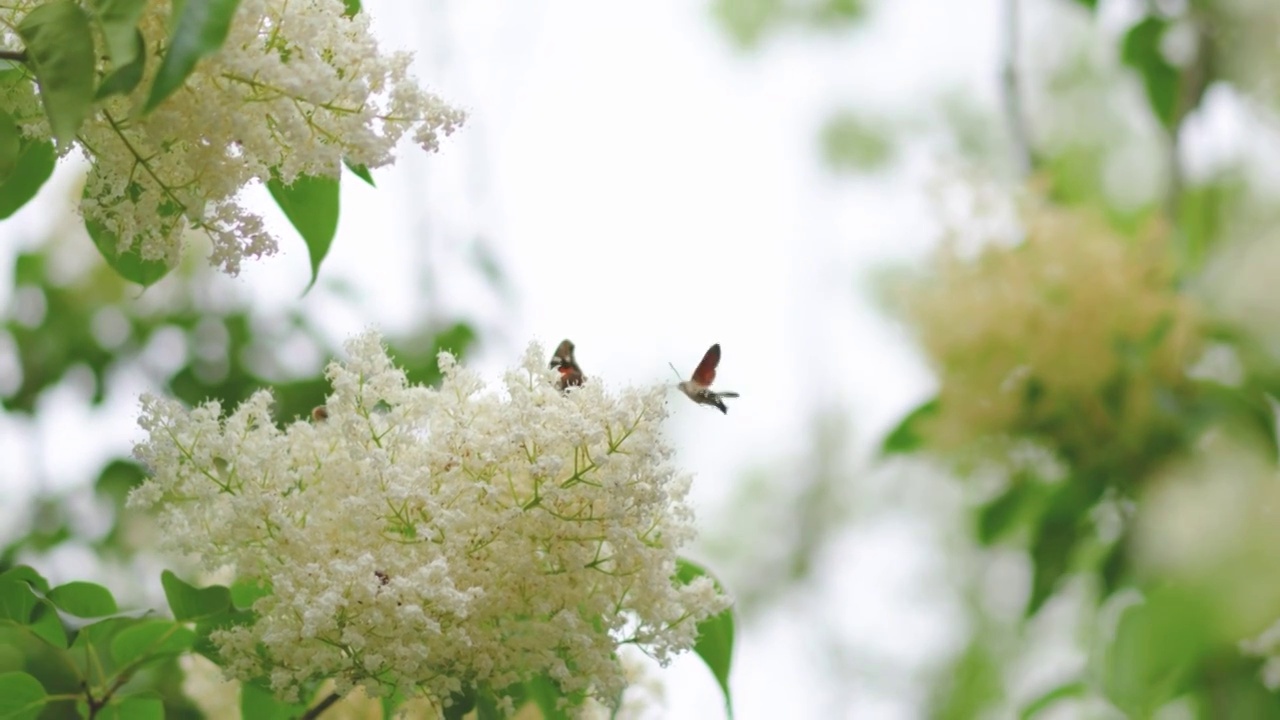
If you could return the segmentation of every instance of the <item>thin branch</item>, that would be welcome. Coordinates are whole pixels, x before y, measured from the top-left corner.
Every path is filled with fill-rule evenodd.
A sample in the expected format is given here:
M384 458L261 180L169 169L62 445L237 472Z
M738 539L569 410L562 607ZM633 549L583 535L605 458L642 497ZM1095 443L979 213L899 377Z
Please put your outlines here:
M1001 75L1001 85L1003 106L1010 135L1015 164L1019 177L1025 178L1033 169L1033 160L1028 129L1023 107L1019 78L1019 41L1020 37L1019 6L1020 0L1004 0L1004 26L1002 35L1004 42Z
M0 50L0 59L5 60L10 60L24 63L28 60L28 56L26 50Z
M298 720L314 720L317 718L330 707L342 699L337 693L332 693L319 703L306 711Z

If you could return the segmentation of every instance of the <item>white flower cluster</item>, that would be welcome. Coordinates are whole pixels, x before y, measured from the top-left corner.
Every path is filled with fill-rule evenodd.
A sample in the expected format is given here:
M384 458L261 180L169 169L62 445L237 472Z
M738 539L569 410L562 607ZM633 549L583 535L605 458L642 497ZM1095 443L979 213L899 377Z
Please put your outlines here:
M299 174L337 176L344 158L372 169L392 163L395 144L409 132L423 149L434 152L441 136L452 133L465 116L418 86L408 73L410 54L380 54L364 13L345 18L343 0L241 0L222 50L198 62L185 84L147 116L139 113L160 63L155 55L148 55L144 79L130 95L109 97L81 128L78 141L93 163L81 208L86 219L117 238L122 252L138 241L143 258L175 263L182 248L182 233L193 226L208 234L213 244L212 263L235 275L243 258L273 253L277 245L259 217L238 204L237 195L248 184L276 176L289 185ZM25 135L48 137L50 130L29 83L0 84L0 107L13 108ZM149 50L164 46L173 20L169 0L149 0L139 26ZM38 1L22 0L0 10L0 17L12 28Z
M686 498L691 477L674 469L659 427L666 415L663 387L608 392L596 381L561 394L537 344L531 345L522 366L504 374L505 391L487 390L479 377L442 352L440 389L410 384L388 357L376 332L349 341L347 361L327 368L333 390L319 419L277 427L270 414L271 394L259 391L225 419L215 402L190 410L171 400L145 396L140 423L149 436L135 451L153 474L129 499L134 506L157 506L168 549L195 555L209 568L231 563L240 578L266 581L274 592L254 603L257 623L215 634L230 674L243 679L268 674L275 689L287 698L309 680L334 677L341 693L359 684L375 695L391 686L444 699L468 685L500 689L538 674L550 675L567 693L585 691L607 702L627 685L617 649L631 643L663 662L694 644L697 623L725 609L729 602L706 577L684 586L676 579L676 551L695 534Z

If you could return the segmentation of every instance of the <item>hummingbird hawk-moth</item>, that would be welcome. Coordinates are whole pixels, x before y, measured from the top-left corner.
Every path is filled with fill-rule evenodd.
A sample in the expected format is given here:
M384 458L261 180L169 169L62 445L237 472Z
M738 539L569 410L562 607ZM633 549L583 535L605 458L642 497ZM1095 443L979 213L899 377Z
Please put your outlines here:
M576 362L574 355L575 346L570 340L566 339L559 344L549 363L549 367L558 371L560 375L556 386L562 391L572 386L579 386L585 381L586 377Z
M687 396L696 403L715 407L727 416L727 406L723 403L722 398L736 398L740 395L736 392L715 392L709 389L716 376L716 370L721 357L721 349L718 343L712 345L707 351L695 370L690 380L680 382L677 387Z

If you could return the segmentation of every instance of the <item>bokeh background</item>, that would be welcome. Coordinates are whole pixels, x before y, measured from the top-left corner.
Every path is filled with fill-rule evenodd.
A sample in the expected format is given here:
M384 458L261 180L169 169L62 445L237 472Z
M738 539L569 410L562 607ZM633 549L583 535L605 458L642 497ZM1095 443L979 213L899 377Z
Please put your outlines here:
M549 348L569 336L588 375L608 384L674 382L668 362L687 375L711 342L724 347L717 386L742 393L726 417L672 395L670 431L681 464L692 471L701 538L690 554L713 570L739 599L739 631L732 682L737 717L976 717L994 681L972 669L973 638L1023 610L1032 576L1024 551L974 549L969 511L983 491L936 463L883 460L884 436L939 386L886 288L918 270L944 239L965 251L1019 240L1017 200L1030 186L1124 223L1180 199L1176 220L1212 236L1226 211L1213 198L1249 196L1252 220L1267 217L1278 182L1275 73L1280 14L1263 2L1172 0L656 0L644 3L367 0L365 6L385 47L413 50L423 84L471 113L466 127L428 158L406 147L395 166L375 174L376 189L346 177L337 240L311 292L306 250L263 190L252 195L284 241L284 251L228 279L209 270L197 246L181 269L144 293L118 280L96 255L72 211L83 168L66 162L34 202L0 225L0 498L0 563L33 562L55 583L79 578L109 585L125 605L161 598L146 522L119 505L138 472L128 461L140 391L168 390L193 403L212 396L233 403L266 383L276 388L282 418L304 414L324 396L320 370L348 335L377 325L418 380L431 381L436 349L455 348L491 374L515 361L532 338ZM1068 605L1039 614L1028 645L997 632L1010 663L999 695L1015 706L1085 667L1077 608ZM725 714L716 681L692 656L660 672L666 701L655 717L708 718ZM1153 91L1163 67L1179 69L1172 136ZM1154 47L1140 47L1133 28L1155 17L1162 25ZM1214 63L1187 60L1205 28L1215 44ZM1084 702L1057 715L1112 717L1115 709Z

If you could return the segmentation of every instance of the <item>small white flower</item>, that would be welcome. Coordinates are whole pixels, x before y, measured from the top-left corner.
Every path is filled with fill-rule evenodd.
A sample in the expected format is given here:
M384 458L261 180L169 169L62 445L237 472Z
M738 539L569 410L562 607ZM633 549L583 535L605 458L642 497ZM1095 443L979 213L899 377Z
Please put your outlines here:
M558 679L566 692L586 691L609 703L628 683L616 651L624 644L634 644L661 661L692 647L698 622L724 609L729 601L705 578L686 586L673 582L677 550L695 534L686 499L691 477L673 467L659 426L666 416L663 386L608 392L595 381L561 394L538 346L531 346L521 367L505 375L505 392L485 391L479 377L442 353L440 389L410 385L388 357L377 334L367 332L348 343L349 360L327 368L334 392L327 398L328 420L278 426L269 418L269 393L256 394L225 418L213 403L189 411L171 400L146 396L140 422L150 435L135 451L153 474L130 498L136 506L158 505L168 549L198 557L211 567L234 563L240 577L268 581L275 592L255 602L256 624L216 633L229 673L241 679L268 672L277 691L287 698L309 681L338 676L374 692L391 685L444 698L459 688L483 683L498 689L542 673Z

